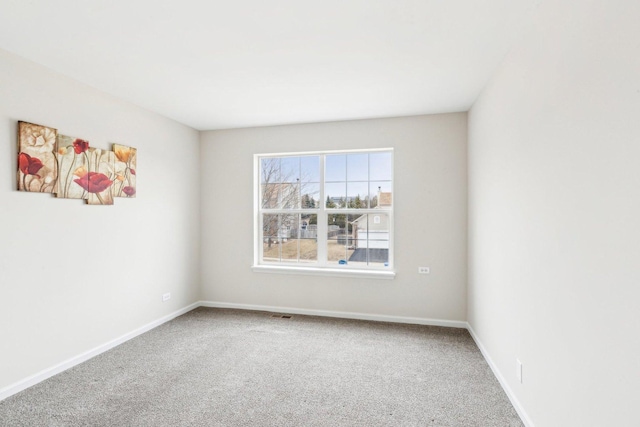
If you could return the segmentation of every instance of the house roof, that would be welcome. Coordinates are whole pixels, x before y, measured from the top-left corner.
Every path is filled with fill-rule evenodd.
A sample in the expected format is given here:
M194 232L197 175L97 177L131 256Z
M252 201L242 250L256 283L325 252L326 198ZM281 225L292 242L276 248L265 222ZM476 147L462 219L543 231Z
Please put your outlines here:
M379 192L378 206L383 206L387 207L392 205L392 193L390 192Z

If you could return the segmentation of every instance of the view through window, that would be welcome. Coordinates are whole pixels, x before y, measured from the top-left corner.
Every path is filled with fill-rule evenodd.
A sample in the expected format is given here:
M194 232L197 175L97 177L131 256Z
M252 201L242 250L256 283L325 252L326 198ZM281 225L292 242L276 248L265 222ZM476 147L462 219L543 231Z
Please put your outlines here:
M393 153L391 149L362 151L257 155L257 235L256 260L258 265L277 265L366 269L391 269L393 260L392 246L393 214Z

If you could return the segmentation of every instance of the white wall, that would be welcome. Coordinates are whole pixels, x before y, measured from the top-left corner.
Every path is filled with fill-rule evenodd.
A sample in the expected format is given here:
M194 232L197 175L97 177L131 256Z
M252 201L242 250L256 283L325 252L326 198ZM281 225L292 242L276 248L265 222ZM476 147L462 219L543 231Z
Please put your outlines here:
M202 299L211 301L398 316L466 321L466 162L467 114L452 114L217 131L203 132L201 138L202 200ZM253 155L257 153L395 147L395 257L397 276L395 281L255 273L250 270L253 259ZM417 275L417 266L431 266L431 275Z
M0 51L0 249L0 389L122 335L196 301L199 295L199 143L196 131L113 98L6 52ZM49 194L16 192L17 120L23 120L58 128L60 133L88 139L93 147L110 149L112 141L138 148L138 194L135 200L116 199L114 206L86 206L82 201L57 199ZM171 291L172 299L162 304L160 295Z
M640 29L640 2L623 0L602 2L590 1L547 2L539 9L535 29L512 51L470 112L469 134L469 322L535 426L637 426L640 390ZM523 384L516 382L516 357L524 363Z

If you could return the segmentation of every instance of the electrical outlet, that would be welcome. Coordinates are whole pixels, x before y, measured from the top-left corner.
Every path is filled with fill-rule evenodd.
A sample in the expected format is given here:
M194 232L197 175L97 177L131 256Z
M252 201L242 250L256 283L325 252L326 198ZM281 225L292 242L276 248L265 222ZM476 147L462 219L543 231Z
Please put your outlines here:
M428 267L418 267L418 273L421 274L430 274L430 268Z
M164 302L170 299L171 297L171 293L166 293L162 295L162 301Z
M518 359L516 359L516 365L517 373L516 371L518 381L521 383L523 382L522 372L523 368L522 362Z

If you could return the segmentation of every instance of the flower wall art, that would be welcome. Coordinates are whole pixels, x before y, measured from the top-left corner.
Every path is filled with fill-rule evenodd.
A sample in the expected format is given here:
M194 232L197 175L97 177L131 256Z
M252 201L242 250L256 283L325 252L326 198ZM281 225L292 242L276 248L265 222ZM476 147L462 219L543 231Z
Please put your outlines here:
M89 142L83 139L58 134L57 129L20 121L18 125L18 191L53 193L59 198L82 199L92 205L112 205L116 197L134 198L136 194L137 149L114 143L112 151L90 147Z
M136 179L137 157L137 150L134 148L124 146L117 144L113 144L113 150L116 161L115 163L116 177L119 182L117 189L114 193L115 197L135 197L136 191Z

